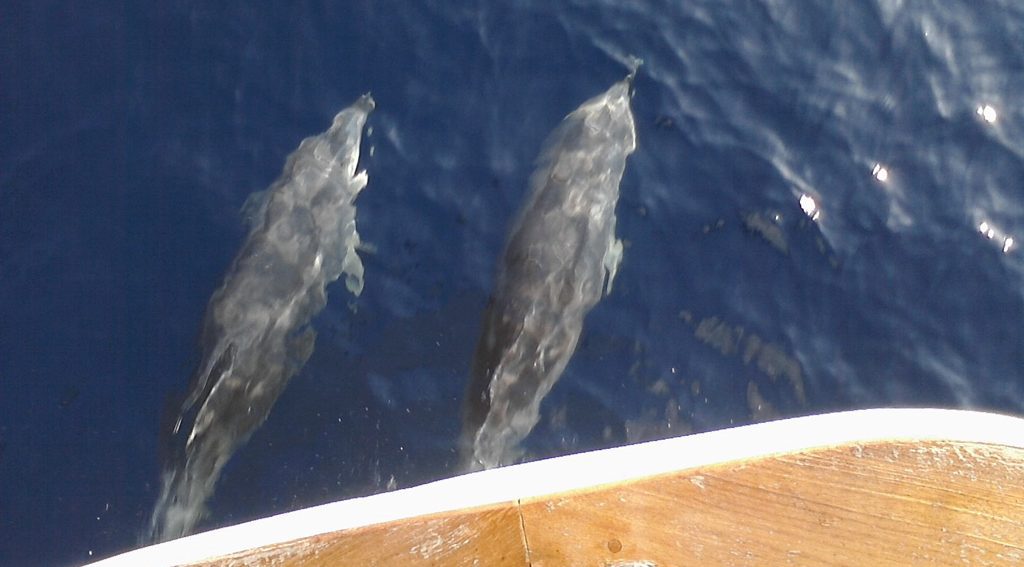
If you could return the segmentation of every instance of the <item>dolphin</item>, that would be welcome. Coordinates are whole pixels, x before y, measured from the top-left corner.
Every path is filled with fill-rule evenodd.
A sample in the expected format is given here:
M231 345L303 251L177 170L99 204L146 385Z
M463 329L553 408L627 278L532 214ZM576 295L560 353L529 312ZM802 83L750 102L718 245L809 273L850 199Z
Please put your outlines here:
M360 243L356 229L354 200L367 183L366 171L356 172L364 123L376 104L368 93L337 114L327 132L305 139L289 157L280 178L265 191L249 199L253 221L248 237L207 307L201 334L202 358L168 438L179 440L163 472L161 491L150 521L148 540L163 541L189 534L204 514L204 507L227 461L264 421L289 380L299 371L312 353L316 334L309 321L326 305L325 287L345 273L347 289L358 296L363 288L363 266L355 250Z
M623 254L622 242L615 236L615 209L627 158L636 148L636 131L630 103L637 62L628 76L571 112L548 138L531 179L529 198L510 232L499 266L495 287L486 307L463 405L460 465L463 470L480 470L509 464L521 456L518 446L539 420L539 404L558 380L574 352L582 330L584 317L610 290Z

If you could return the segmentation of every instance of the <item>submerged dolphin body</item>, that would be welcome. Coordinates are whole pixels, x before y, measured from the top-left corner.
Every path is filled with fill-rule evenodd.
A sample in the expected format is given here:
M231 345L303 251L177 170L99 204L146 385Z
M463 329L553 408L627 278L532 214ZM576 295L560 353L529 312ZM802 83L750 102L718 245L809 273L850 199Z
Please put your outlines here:
M636 148L636 136L630 101L635 68L629 76L569 114L548 139L531 180L531 192L525 207L511 232L498 271L496 285L484 315L463 410L463 430L459 454L464 469L491 468L508 464L519 456L518 446L539 420L539 404L559 378L576 348L586 314L610 288L622 255L622 242L615 237L615 207L627 158Z
M171 434L176 437L187 432L187 438L163 473L161 493L151 519L149 537L159 542L189 534L204 513L204 503L211 495L224 465L240 445L261 425L290 378L296 374L312 353L316 335L309 322L326 304L325 287L345 273L347 289L358 296L363 286L363 266L355 250L359 244L353 201L367 183L366 171L356 172L363 126L375 103L367 94L335 116L332 126L322 134L305 139L287 161L282 175L261 197L249 236L208 306L202 330L203 358Z

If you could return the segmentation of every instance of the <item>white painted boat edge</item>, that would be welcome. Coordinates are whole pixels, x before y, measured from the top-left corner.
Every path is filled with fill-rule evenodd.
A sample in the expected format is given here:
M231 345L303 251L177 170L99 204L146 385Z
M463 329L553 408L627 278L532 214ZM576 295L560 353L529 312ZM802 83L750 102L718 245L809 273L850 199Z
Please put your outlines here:
M781 453L846 444L882 441L946 441L989 444L1024 448L1024 418L966 410L889 408L861 410L793 418L554 458L464 475L401 490L326 504L214 530L128 552L90 565L100 567L181 565L317 535L424 515L482 506L588 488L719 463L757 458Z

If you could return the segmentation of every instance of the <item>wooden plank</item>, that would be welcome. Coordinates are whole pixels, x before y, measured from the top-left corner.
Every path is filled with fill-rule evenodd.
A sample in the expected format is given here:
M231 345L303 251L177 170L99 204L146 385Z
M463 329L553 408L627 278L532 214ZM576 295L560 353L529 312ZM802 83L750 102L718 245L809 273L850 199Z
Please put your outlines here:
M575 455L476 473L407 489L310 508L133 551L99 563L105 567L128 565L591 565L638 566L694 564L767 565L784 564L847 565L970 564L1024 564L1024 419L956 410L885 409L804 417Z
M731 565L911 565L1011 564L1024 563L1024 450L968 443L901 443L879 442L806 451L708 467L595 490L523 502L522 510L532 566L637 564L642 565L726 564Z
M517 503L510 502L474 510L423 517L354 529L346 532L337 532L242 552L195 564L212 567L300 566L307 567L350 565L397 565L413 567L441 565L473 565L476 558L488 558L480 565L493 565L497 567L522 567L528 566Z

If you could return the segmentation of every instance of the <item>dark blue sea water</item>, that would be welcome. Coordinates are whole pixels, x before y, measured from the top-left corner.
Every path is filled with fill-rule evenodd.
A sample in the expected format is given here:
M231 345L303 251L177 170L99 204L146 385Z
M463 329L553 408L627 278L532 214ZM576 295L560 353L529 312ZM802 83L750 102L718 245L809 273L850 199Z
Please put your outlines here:
M453 473L461 398L479 325L509 223L521 205L541 142L566 113L626 75L629 55L643 58L633 102L640 142L622 181L618 233L627 246L614 290L589 316L576 356L542 408L542 422L526 442L530 459L799 414L881 406L939 406L1024 414L1024 6L998 1L410 2L105 2L10 1L0 13L0 565L67 564L97 559L135 546L156 500L161 458L160 425L197 363L202 312L246 235L239 210L249 195L270 185L302 138L325 130L336 112L369 90L378 101L363 148L370 183L357 202L359 231L374 251L364 255L367 287L356 300L338 283L315 326L319 334L313 358L289 386L264 425L229 465L211 504L207 528L342 498L420 483Z

